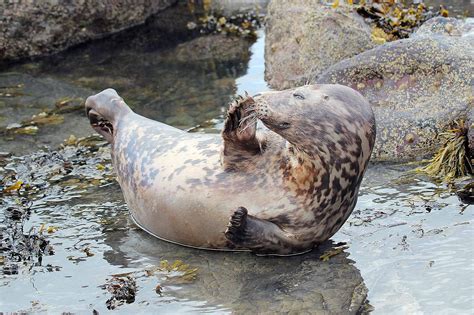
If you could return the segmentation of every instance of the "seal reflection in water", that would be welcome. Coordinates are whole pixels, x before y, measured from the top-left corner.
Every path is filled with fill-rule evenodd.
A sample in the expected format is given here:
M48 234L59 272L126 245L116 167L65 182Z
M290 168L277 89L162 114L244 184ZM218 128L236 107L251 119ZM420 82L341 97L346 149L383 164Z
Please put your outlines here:
M291 255L307 251L328 239L342 226L356 205L359 187L368 164L375 140L375 120L369 104L359 93L348 87L337 85L307 85L295 89L263 93L253 97L239 98L230 105L221 135L187 133L162 123L151 120L134 113L114 90L108 89L87 99L85 107L92 127L112 144L112 161L126 202L137 225L156 237L186 246L223 250L250 250L258 254L279 255ZM257 131L257 120L261 120L268 129Z

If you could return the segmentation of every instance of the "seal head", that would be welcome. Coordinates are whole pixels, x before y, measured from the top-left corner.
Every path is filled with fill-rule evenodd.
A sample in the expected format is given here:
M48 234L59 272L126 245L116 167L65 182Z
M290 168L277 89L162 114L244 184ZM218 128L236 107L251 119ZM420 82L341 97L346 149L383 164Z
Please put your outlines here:
M331 160L331 155L335 155L335 148L347 151L356 141L361 142L361 136L365 137L369 142L373 142L375 138L375 120L371 109L367 101L359 93L352 89L341 85L307 85L298 88L279 92L266 92L255 97L257 117L270 129L280 135L301 150L310 155L317 154ZM363 153L353 149L352 154L354 159Z

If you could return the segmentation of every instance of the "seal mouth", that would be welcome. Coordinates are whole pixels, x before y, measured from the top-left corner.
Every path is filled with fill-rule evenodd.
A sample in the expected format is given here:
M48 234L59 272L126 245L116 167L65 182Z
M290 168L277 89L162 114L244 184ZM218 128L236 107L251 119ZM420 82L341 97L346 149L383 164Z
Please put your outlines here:
M98 112L91 108L87 108L86 111L87 116L93 129L97 131L100 134L107 138L111 138L113 135L114 130L113 128L113 124L109 121L102 117Z

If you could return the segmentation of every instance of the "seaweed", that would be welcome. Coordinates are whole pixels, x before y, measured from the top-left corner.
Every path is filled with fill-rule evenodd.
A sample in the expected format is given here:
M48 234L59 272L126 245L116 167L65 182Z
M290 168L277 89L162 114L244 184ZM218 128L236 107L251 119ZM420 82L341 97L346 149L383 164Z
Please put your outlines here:
M108 292L112 293L112 297L106 301L106 305L109 310L112 310L121 305L125 302L128 303L134 303L137 290L136 280L131 276L123 276L125 277L114 276L109 280L105 286Z
M211 1L208 0L203 2L202 6L203 12L195 21L191 21L187 24L187 28L192 31L197 31L201 34L224 34L252 38L256 38L256 30L262 27L264 15L260 14L257 10L253 11L238 12L233 14L226 14L218 10L211 10ZM189 0L188 3L188 7L191 13L195 13L196 9L195 1Z
M427 7L424 3L414 4L408 4L403 1L392 0L388 1L369 1L359 0L356 5L353 0L347 0L347 3L355 8L356 12L366 20L372 27L371 39L378 44L382 44L388 41L393 41L404 38L407 38L425 22L431 18L438 16L449 17L449 12L442 4L437 11ZM337 0L332 3L332 8L338 8L341 1Z
M445 182L452 182L453 180L473 173L473 167L472 162L467 152L468 143L467 134L468 129L463 120L454 122L454 127L446 131L439 134L439 135L443 140L441 148L428 163L426 166L418 168L414 171L421 173L424 173L432 177Z
M142 270L111 275L111 278L107 280L106 284L101 287L111 293L113 296L106 301L106 305L108 309L113 309L125 303L133 303L135 300L135 296L138 289L137 281L142 281L141 284L154 278L157 278L159 282L154 288L155 292L160 296L163 296L163 290L168 286L191 283L197 278L197 268L193 268L189 265L180 260L175 260L172 264L167 260L161 260L159 266L155 266Z
M110 154L107 150L107 143L97 135L85 138L70 137L59 151L41 151L28 156L20 157L15 157L5 153L0 153L0 206L3 210L0 214L0 274L11 275L35 268L57 270L49 265L43 266L43 257L55 254L49 238L57 232L61 227L45 223L29 228L25 228L32 214L49 200L66 201L75 196L76 192L100 185L106 185L115 181L115 177L110 166ZM95 255L89 247L79 249L85 256L77 257L69 256L69 260L80 261Z
M349 247L346 243L340 242L342 243L335 244L335 246L325 251L319 258L321 261L326 262L330 260L330 258L331 258L340 254L344 252L344 250L348 249Z

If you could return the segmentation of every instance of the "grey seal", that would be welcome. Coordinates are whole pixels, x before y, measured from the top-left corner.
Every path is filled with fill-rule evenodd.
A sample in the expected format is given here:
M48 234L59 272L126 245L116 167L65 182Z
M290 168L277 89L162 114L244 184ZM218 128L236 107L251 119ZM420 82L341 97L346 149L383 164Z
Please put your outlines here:
M253 97L241 97L230 104L221 135L189 133L146 118L133 112L112 88L88 98L85 104L88 117L93 128L112 144L112 162L126 202L137 225L156 237L178 244L199 248L221 250L249 250L262 255L291 255L306 252L330 238L344 223L356 205L359 187L368 164L374 144L376 132L374 116L369 103L357 91L345 86L328 84L324 85L309 85L282 91L265 92ZM257 131L257 120L261 121L268 128Z

